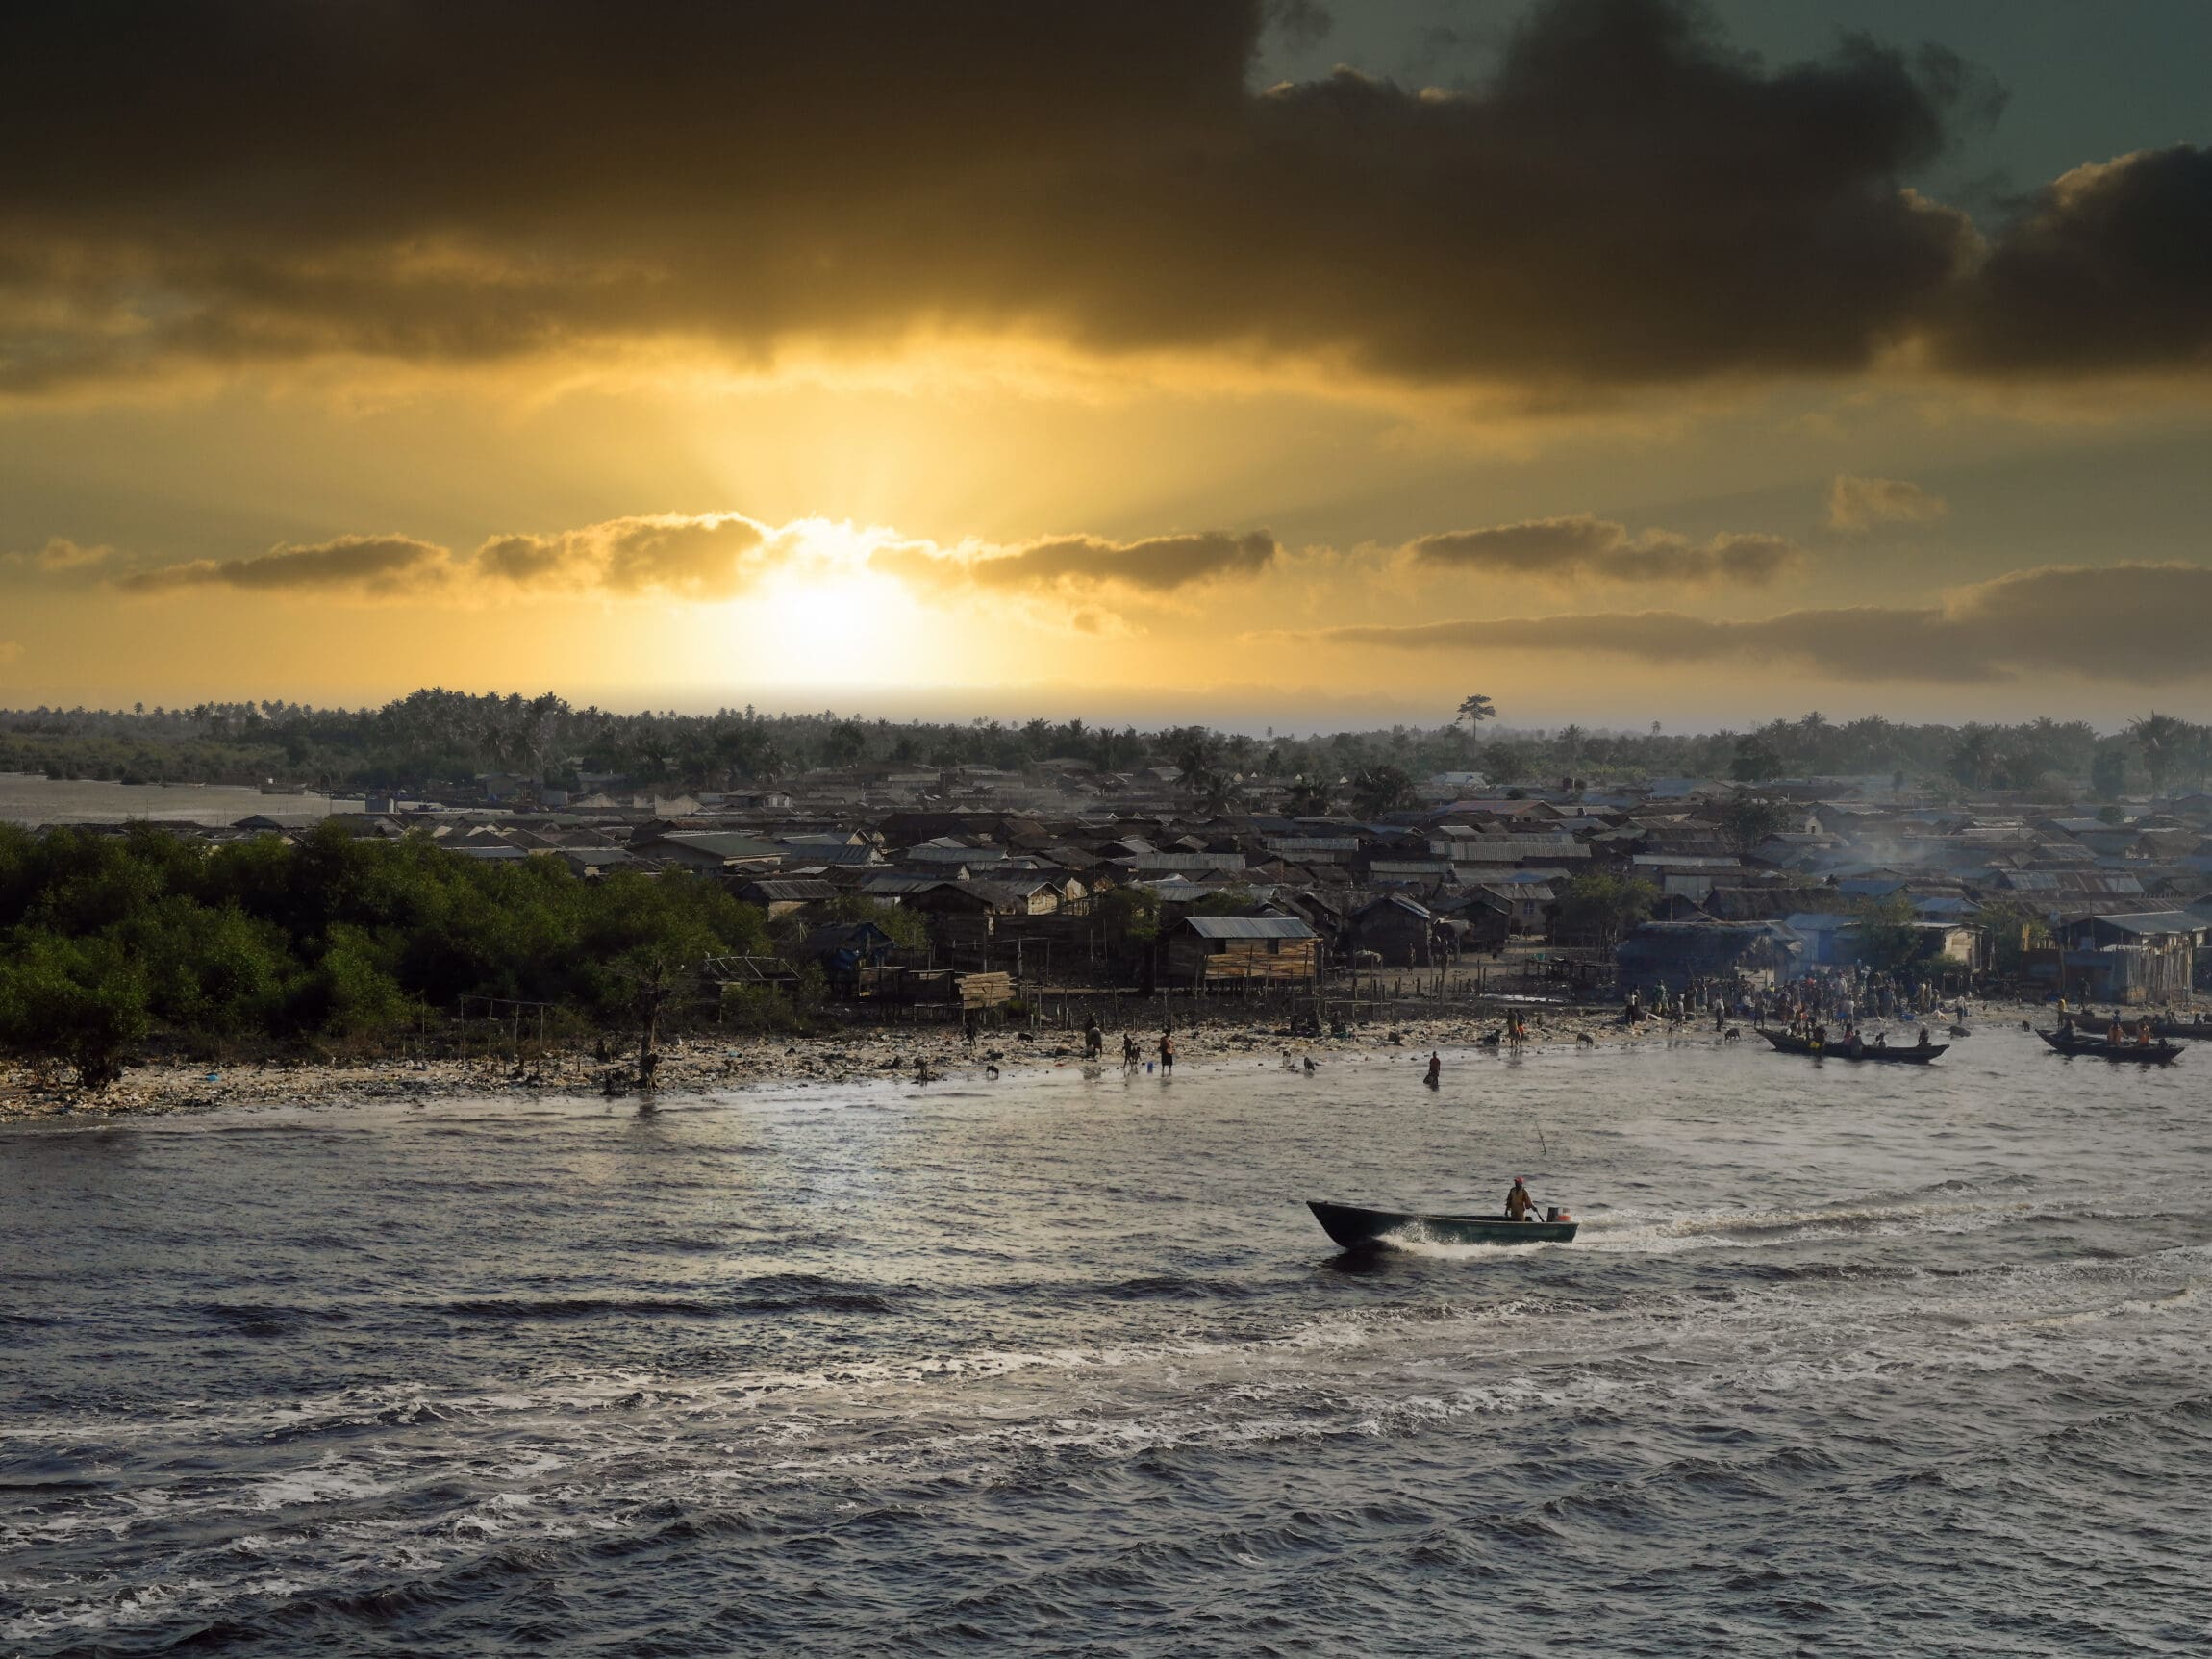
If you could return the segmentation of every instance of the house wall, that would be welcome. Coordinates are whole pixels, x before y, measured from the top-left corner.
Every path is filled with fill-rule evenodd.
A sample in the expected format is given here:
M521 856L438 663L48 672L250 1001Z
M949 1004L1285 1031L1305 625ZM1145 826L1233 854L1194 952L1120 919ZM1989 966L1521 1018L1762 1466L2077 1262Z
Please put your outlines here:
M1351 929L1353 948L1377 953L1386 965L1409 967L1433 965L1432 923L1394 908L1355 921Z
M2195 951L2186 941L2168 943L2108 946L2097 949L2069 949L2064 953L2066 985L2070 993L2090 1001L2114 1003L2124 1006L2147 1006L2191 997Z

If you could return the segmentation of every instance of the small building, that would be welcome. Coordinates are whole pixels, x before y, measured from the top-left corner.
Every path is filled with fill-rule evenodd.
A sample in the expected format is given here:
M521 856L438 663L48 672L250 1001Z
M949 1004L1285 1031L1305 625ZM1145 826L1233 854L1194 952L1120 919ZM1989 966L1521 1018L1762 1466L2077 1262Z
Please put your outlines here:
M735 869L765 870L781 863L786 855L781 848L743 834L714 832L662 832L633 841L631 850L639 856L707 873Z
M2134 1006L2187 1000L2193 993L2196 949L2205 924L2188 910L2089 916L2068 926L2062 934L2064 987L2068 993L2086 1000Z
M585 879L599 879L612 870L635 866L639 861L627 848L568 846L550 849L544 856L559 858L573 875Z
M829 901L837 897L841 890L820 879L788 878L745 881L736 889L736 897L762 909L771 920L792 914L810 904Z
M1354 912L1346 922L1346 943L1353 952L1371 952L1386 967L1430 967L1452 952L1456 942L1450 931L1439 928L1439 918L1423 904L1404 894L1392 892L1379 897Z
M833 923L810 930L799 948L802 958L820 967L833 989L849 992L859 985L864 968L880 968L896 948L890 935L870 921Z
M1169 933L1167 943L1167 970L1170 979L1194 983L1215 980L1309 980L1317 975L1319 961L1319 936L1308 923L1295 917L1188 916Z

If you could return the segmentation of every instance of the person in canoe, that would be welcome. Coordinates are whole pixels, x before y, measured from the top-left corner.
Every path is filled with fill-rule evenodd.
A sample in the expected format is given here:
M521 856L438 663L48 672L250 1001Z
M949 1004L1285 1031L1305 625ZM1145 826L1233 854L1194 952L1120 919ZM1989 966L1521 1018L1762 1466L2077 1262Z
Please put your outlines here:
M1919 1031L1916 1047L1924 1049L1932 1046L1932 1040L1928 1029L1923 1025Z
M1538 1208L1526 1190L1523 1177L1516 1176L1505 1200L1505 1213L1507 1219L1515 1221L1532 1221L1539 1219Z

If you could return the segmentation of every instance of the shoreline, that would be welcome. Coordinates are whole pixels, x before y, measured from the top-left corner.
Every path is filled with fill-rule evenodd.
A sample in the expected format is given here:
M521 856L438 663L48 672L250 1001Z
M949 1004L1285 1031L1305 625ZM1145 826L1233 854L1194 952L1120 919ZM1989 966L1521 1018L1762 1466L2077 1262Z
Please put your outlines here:
M217 1067L165 1061L135 1066L105 1091L41 1086L26 1066L0 1071L0 1124L156 1117L277 1105L340 1109L383 1101L525 1097L645 1099L635 1087L604 1088L608 1065L569 1052L529 1072L501 1060L297 1061ZM676 1039L664 1045L653 1099L691 1100L741 1089L886 1080L916 1082L915 1062L927 1062L930 1082L984 1081L994 1065L1002 1076L1084 1066L1080 1030L1000 1030L984 1034L970 1052L956 1026L937 1028L872 1028L807 1038ZM1294 1065L1382 1050L1395 1055L1471 1047L1499 1027L1496 1017L1464 1015L1351 1025L1345 1036L1293 1037L1278 1026L1212 1017L1177 1023L1177 1061L1201 1068L1225 1061L1283 1056ZM1558 1007L1527 1010L1530 1048L1678 1042L1722 1043L1710 1021L1623 1026L1617 1007ZM1974 1012L1973 1021L2019 1020L2029 1005L1986 1004ZM1103 1068L1118 1072L1120 1032L1108 1032ZM1153 1057L1158 1033L1138 1033L1144 1059ZM1918 1022L1891 1020L1886 1027L1911 1029Z

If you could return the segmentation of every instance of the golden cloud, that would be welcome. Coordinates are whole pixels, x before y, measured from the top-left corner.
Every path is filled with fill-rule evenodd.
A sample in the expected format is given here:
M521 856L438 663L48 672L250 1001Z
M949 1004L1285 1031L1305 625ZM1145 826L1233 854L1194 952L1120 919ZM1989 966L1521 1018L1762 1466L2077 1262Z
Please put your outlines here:
M2149 686L2212 678L2212 638L2200 620L2212 612L2212 566L2137 563L2099 567L2040 566L1949 591L1938 608L1863 607L1799 610L1753 620L1717 620L1662 611L1459 620L1398 626L1349 626L1312 631L1299 637L1322 644L1400 651L1519 652L1612 655L1662 666L1735 662L1792 665L1837 680L1970 684L2051 676Z
M1721 534L1699 544L1672 532L1652 529L1633 537L1621 523L1579 515L1422 536L1405 547L1417 564L1434 567L1530 576L1558 581L1721 583L1761 587L1806 563L1803 549L1786 538L1760 534Z
M1827 499L1827 523L1833 529L1848 532L1862 532L1884 523L1928 523L1948 516L1948 505L1945 499L1908 481L1843 474L1833 479Z

